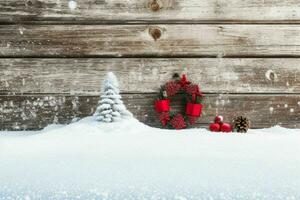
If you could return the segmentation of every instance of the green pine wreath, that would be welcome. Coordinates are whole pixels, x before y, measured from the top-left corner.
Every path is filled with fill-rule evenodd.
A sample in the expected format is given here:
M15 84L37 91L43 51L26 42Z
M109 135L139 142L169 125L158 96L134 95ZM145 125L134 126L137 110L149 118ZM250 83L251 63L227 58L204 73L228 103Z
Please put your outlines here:
M155 109L159 114L159 119L161 123L164 128L175 129L183 129L195 124L197 119L201 116L203 102L204 96L200 90L200 87L196 84L192 83L186 79L186 75L184 75L180 78L178 74L175 74L172 80L168 82L161 86L160 91L157 98L155 102ZM170 101L177 95L183 95L182 102L186 106L185 112L177 113L173 111L170 106Z

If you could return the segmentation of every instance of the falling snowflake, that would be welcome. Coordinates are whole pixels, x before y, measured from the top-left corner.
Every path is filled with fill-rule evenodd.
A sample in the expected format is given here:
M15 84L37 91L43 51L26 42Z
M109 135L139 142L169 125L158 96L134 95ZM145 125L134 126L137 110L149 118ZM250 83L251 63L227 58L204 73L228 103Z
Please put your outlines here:
M77 6L77 2L73 0L70 0L68 4L69 9L71 10L75 10Z

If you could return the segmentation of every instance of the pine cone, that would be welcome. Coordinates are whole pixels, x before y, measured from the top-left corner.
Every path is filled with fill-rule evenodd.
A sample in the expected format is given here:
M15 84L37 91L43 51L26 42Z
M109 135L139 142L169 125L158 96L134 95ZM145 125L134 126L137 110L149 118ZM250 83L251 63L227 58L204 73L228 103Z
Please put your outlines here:
M197 95L200 94L199 86L198 85L190 84L185 86L185 90L187 93L192 95L195 94Z
M250 123L249 119L245 118L247 117L241 116L239 116L235 118L234 121L234 128L237 132L242 133L246 133L250 127Z
M170 117L169 112L165 112L161 113L159 117L161 122L163 126L166 126L168 122L170 119Z
M181 85L174 81L169 81L171 82L167 82L165 86L165 89L167 93L167 96L170 97L174 96L177 92L178 93L181 88Z
M185 126L187 126L185 121L182 115L180 114L175 115L173 118L172 118L170 122L171 126L175 129L182 129L187 127Z

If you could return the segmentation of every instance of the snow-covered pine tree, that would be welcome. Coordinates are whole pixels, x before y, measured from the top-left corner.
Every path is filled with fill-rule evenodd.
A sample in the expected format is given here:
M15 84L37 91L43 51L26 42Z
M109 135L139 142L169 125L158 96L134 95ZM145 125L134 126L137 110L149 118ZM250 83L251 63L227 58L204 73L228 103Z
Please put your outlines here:
M132 116L132 115L126 108L121 99L121 95L119 93L119 84L117 79L115 75L111 72L109 72L103 82L101 92L101 98L99 102L96 110L94 114L94 116L97 121L107 122L112 122L120 120L122 118Z

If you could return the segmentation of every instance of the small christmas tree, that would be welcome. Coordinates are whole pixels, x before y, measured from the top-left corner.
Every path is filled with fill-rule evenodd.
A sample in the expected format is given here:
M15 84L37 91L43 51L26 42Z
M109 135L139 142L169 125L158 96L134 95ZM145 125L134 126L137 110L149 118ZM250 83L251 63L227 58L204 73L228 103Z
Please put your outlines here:
M97 121L106 122L108 123L117 121L124 117L128 117L133 115L126 109L126 108L121 99L121 95L119 93L119 86L118 81L115 75L111 72L109 72L106 77L106 78L103 82L102 88L101 91L101 98L99 102L96 110L94 116Z

